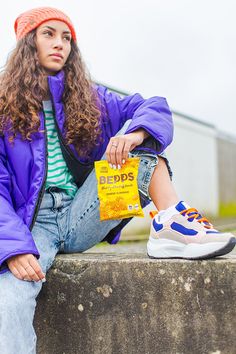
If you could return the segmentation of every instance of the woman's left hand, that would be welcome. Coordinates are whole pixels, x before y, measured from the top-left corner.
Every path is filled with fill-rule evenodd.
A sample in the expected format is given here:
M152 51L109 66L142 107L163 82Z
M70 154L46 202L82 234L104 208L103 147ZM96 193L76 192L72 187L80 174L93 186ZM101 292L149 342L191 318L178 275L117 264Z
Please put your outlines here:
M136 146L140 145L143 141L149 134L143 129L139 129L139 130L123 135L118 135L111 138L110 139L108 146L107 144L106 154L107 160L111 167L115 169L117 168L120 169L122 165L126 161L128 157L128 153L133 150Z

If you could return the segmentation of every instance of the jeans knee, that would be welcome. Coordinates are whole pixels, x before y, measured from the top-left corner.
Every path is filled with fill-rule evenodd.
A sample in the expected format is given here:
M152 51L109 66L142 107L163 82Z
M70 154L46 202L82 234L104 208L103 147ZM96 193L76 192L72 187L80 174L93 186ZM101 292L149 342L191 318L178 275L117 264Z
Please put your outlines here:
M18 279L13 275L9 273L9 274L2 279L0 274L0 313L20 314L28 309L34 310L36 303L36 298L42 286L41 282L35 283L37 282L30 282Z
M9 319L14 319L14 317L17 317L27 312L27 307L31 306L30 305L29 303L20 296L22 295L18 293L17 295L6 289L5 288L4 297L3 294L0 294L0 300L1 298L0 305L0 318L2 314L3 316L1 320L3 321Z

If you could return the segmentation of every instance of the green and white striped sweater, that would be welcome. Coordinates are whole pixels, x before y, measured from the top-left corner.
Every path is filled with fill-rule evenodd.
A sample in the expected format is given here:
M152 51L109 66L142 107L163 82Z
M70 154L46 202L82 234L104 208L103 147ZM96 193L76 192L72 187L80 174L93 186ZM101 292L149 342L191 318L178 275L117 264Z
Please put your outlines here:
M68 195L74 197L77 191L77 185L73 182L73 177L68 169L61 150L58 136L56 128L54 119L54 115L51 100L47 101L43 101L43 109L45 117L45 123L47 131L48 147L48 169L46 183L46 190L51 186L56 186L65 190Z

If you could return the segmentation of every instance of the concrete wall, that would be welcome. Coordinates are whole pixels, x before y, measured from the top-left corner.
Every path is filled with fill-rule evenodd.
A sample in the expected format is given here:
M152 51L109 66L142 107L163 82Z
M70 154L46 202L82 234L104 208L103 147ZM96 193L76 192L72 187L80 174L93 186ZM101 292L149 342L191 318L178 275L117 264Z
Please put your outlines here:
M82 254L58 255L54 265L47 274L47 279L39 296L34 323L38 338L37 349L37 354L181 354L235 354L236 342L235 330L236 324L236 263L235 258L229 258L197 262L174 260L152 260L141 254L114 255L110 254Z

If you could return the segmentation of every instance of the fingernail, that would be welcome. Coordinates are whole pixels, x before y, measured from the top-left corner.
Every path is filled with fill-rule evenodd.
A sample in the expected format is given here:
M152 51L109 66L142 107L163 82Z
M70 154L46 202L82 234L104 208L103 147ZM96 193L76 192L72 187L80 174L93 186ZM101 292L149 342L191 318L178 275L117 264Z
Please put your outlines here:
M44 278L40 281L45 282L46 282L46 278Z
M113 169L116 169L116 165L113 165Z
M123 159L122 162L123 165L125 163L125 159Z
M121 167L118 163L118 169L121 169Z
M113 165L109 163L110 168L113 168Z

